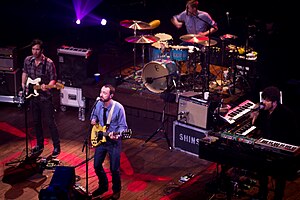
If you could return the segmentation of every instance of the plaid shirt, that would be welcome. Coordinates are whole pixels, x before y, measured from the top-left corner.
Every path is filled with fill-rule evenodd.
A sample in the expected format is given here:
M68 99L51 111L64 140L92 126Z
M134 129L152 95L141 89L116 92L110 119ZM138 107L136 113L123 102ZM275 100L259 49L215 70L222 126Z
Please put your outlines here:
M57 77L56 70L54 63L51 59L46 57L43 54L42 56L42 60L37 67L34 61L34 57L31 55L32 56L27 56L24 61L24 63L23 72L27 74L32 80L35 80L37 78L41 78L41 80L40 84L44 84L48 85L51 80L56 80ZM39 95L41 99L50 97L51 96L52 96L51 90L49 90L45 92L41 90L39 91ZM45 63L45 74L43 74L43 66Z

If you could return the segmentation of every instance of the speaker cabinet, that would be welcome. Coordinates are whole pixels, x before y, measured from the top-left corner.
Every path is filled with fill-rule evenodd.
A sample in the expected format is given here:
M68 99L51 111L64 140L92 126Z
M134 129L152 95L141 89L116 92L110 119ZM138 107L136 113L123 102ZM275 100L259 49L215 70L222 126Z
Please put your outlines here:
M58 63L59 61L58 70L58 80L61 80L64 84L65 86L76 87L80 87L86 82L88 78L92 78L96 70L95 71L95 66L92 66L91 57L85 58L87 57L81 56L72 55L64 54L59 54Z
M18 91L21 87L21 69L17 69L11 72L9 71L0 71L0 95L11 96L16 96L18 95Z
M14 71L17 67L17 52L15 47L9 47L5 48L0 48L0 70L7 71Z
M182 123L184 123L205 129L209 129L211 125L211 121L212 121L210 113L210 102L197 97L198 95L196 96L179 96L178 105L178 111L177 120Z

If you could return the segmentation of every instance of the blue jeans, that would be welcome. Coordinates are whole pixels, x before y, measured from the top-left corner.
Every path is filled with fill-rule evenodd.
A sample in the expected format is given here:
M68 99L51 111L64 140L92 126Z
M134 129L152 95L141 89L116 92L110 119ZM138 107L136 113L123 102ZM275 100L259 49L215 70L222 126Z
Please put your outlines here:
M109 189L108 188L108 179L103 167L103 163L106 157L107 153L109 154L110 162L110 170L112 177L112 188L113 192L118 192L121 190L121 186L120 165L121 145L121 141L119 138L119 141L113 142L112 142L108 140L107 142L103 143L95 149L94 160L94 166L95 172L98 177L99 183L99 188Z

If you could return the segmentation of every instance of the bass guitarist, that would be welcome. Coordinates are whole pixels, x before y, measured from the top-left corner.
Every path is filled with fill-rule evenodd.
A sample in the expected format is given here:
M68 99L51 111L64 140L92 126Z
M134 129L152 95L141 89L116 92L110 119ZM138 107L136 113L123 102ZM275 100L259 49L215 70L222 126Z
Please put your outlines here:
M54 158L59 155L61 150L60 145L60 140L58 131L56 123L54 116L54 108L52 100L53 92L50 88L56 84L56 77L57 79L56 69L54 63L51 59L46 57L43 53L44 49L43 42L38 39L34 39L31 44L32 55L25 57L21 82L24 93L28 90L28 80L40 80L40 91L38 96L35 96L30 99L30 106L32 113L33 117L34 129L36 136L37 143L35 147L32 148L32 154L41 154L44 149L44 133L42 116L44 117L44 121L48 123L48 127L51 134L54 149L53 147L52 157Z
M97 101L91 115L91 124L95 126L95 125L99 124L100 126L105 127L104 130L109 133L108 136L105 136L106 142L101 143L101 145L97 146L95 150L94 159L94 166L95 172L98 178L98 182L99 186L92 194L93 198L101 195L108 191L109 182L107 177L106 172L103 167L103 163L108 153L110 161L110 168L112 179L112 199L120 199L121 187L120 166L121 144L121 136L113 133L118 132L124 132L128 128L126 120L125 110L123 106L118 102L112 99L115 93L115 89L112 85L108 84L103 86L102 87L100 93L100 100Z

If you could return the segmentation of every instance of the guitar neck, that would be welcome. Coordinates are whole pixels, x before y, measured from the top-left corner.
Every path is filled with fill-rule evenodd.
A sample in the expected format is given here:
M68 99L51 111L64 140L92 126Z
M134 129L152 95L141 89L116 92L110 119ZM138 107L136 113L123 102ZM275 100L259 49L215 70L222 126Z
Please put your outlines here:
M48 89L57 88L57 85L46 85L44 86ZM37 90L40 90L41 89L41 85L35 85L34 84L33 89Z

